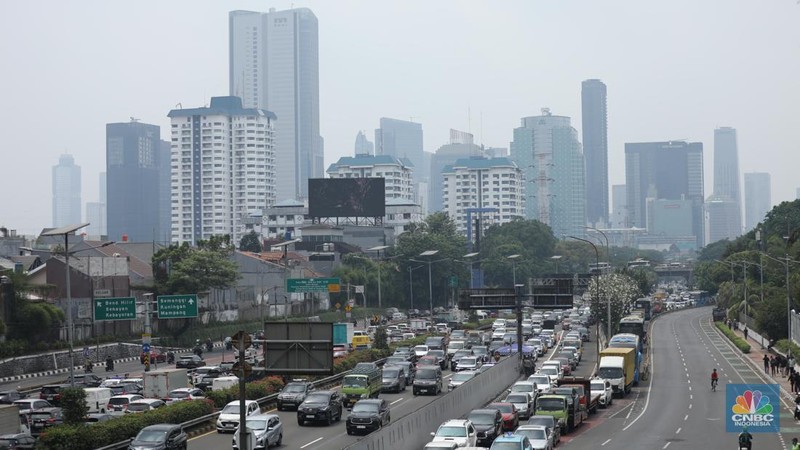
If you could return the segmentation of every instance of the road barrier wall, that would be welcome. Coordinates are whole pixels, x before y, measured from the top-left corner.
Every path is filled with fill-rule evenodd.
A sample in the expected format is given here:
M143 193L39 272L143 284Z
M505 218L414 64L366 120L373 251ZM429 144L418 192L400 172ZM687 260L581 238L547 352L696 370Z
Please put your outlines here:
M513 354L496 365L446 395L440 397L413 413L394 421L389 425L360 439L346 448L354 450L417 450L424 447L432 438L430 433L435 432L442 423L448 420L466 417L470 411L484 406L495 399L520 377L518 355Z

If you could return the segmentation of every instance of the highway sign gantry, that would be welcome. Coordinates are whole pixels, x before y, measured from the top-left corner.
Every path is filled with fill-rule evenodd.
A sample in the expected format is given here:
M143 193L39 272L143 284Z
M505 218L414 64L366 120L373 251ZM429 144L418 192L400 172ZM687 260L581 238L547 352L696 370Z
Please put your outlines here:
M123 297L121 298L97 298L94 302L94 321L132 320L136 319L136 299L133 297Z
M290 278L286 280L287 282L287 287L286 291L289 293L316 293L339 292L340 286L340 278Z
M197 317L198 313L197 294L186 294L184 295L166 295L157 297L157 313L159 319L190 318Z

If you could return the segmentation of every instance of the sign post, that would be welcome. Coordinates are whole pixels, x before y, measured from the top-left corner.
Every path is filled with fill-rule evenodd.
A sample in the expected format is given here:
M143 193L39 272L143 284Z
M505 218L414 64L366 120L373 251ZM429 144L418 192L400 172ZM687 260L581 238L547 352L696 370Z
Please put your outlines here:
M198 316L197 294L186 294L184 295L166 295L157 297L157 311L159 319L192 318Z

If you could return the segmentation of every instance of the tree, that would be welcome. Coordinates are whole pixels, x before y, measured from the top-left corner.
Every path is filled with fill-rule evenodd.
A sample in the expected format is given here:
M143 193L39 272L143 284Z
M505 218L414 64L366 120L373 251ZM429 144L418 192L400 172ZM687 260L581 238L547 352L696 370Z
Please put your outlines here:
M61 403L63 411L63 420L65 424L73 425L81 423L83 419L88 413L88 406L86 400L86 393L83 388L73 387L61 389Z
M509 287L513 285L515 272L517 284L525 284L528 278L546 273L554 273L553 264L548 258L554 254L557 240L548 226L536 220L515 220L504 224L492 226L487 231L481 246L482 267L485 271L485 282L488 286ZM511 262L507 257L518 253L520 257Z
M587 289L587 293L592 300L591 305L592 314L607 327L608 323L608 305L610 301L611 317L611 324L612 334L617 330L620 319L631 309L632 303L641 296L637 283L629 276L617 273L614 273L597 277L593 277ZM597 299L598 285L599 283L599 299Z
M375 331L374 340L374 348L379 349L389 349L386 329L383 327L378 327Z
M237 264L229 258L235 250L230 242L230 236L213 236L207 240L199 241L196 247L190 247L188 243L174 244L157 252L152 259L154 271L155 285L155 291L159 294L184 294L204 292L212 288L222 289L232 286L240 277Z
M251 231L243 236L240 241L239 249L242 251L247 251L256 253L260 253L262 250L262 246L258 234L257 235L253 229Z

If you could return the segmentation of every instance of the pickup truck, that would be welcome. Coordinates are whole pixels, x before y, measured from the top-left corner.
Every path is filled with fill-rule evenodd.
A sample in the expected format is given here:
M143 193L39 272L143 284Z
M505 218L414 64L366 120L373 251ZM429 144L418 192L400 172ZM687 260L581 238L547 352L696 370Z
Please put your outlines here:
M600 407L605 408L611 405L613 401L613 391L611 385L611 383L607 380L599 378L591 379L591 392L593 396L596 395L598 396L598 403Z
M599 401L600 395L592 392L591 389L591 380L587 378L571 377L565 377L559 381L557 386L572 387L577 390L577 395L580 404L587 413L588 414L593 414L597 412L599 405Z

